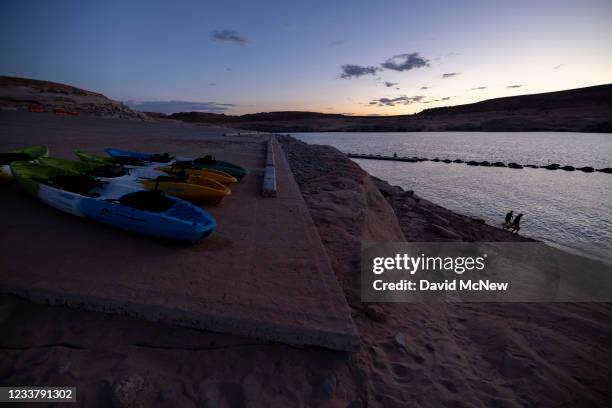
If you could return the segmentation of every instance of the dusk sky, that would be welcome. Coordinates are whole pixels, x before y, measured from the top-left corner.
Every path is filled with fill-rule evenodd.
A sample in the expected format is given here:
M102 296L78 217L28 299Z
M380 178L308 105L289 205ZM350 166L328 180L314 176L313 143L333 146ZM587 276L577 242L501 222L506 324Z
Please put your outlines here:
M237 114L281 110L302 110L354 114L406 114L432 107L467 103L497 97L568 89L612 82L612 1L434 1L420 2L398 1L190 1L59 1L1 1L0 6L0 74L56 81L96 91L140 109L169 112L197 110Z

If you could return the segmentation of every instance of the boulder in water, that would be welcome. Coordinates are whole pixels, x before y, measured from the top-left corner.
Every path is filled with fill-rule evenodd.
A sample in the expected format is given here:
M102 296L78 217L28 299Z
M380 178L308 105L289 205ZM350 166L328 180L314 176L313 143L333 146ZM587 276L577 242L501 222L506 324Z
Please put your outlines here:
M594 168L589 166L584 166L586 167L577 168L577 170L590 173L590 172L594 172L595 170Z
M445 163L451 163L451 160L449 159L448 159L441 160Z
M491 166L490 162L486 161L483 161L479 163L481 166Z
M605 173L610 174L612 174L612 168L603 168L601 169L597 169L596 171Z
M460 159L457 159L453 160L453 163L463 163L464 161Z
M570 165L567 165L560 168L563 170L568 171L574 171L575 169L574 167Z
M556 163L554 163L544 166L541 167L550 170L557 170L560 166L560 165Z
M468 161L465 163L469 166L477 166L480 164L476 161Z
M437 158L432 159L433 162L439 162L440 160L440 159L436 157Z
M491 166L496 167L506 167L505 163L501 162L495 162L491 164Z
M521 165L513 162L508 164L508 167L514 169L521 169L524 167Z

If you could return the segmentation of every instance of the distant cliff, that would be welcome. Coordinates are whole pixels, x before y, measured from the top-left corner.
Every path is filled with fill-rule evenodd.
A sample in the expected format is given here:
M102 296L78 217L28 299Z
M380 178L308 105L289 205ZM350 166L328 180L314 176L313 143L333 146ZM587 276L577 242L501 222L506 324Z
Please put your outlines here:
M151 120L148 116L140 112L134 111L120 102L112 100L101 94L85 90L68 85L52 82L23 78L0 76L0 109L5 110L26 110L32 106L39 107L44 111L52 112L58 110L86 115L139 120Z
M612 133L612 84L608 84L563 91L492 99L470 104L428 109L414 115L388 116L352 116L311 112L269 112L236 116L201 112L177 113L167 117L188 122L206 123L259 131L284 132L369 131L373 132L394 131L564 131Z

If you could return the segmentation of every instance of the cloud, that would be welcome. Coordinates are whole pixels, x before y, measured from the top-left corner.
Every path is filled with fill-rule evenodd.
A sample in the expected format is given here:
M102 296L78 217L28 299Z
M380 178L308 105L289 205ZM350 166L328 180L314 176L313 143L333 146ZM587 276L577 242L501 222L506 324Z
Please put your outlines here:
M432 88L427 86L423 86L419 89L424 90L426 90Z
M556 70L561 68L566 64L561 64L557 65L554 67L552 68Z
M341 78L347 79L356 78L366 75L374 75L382 69L372 66L362 66L350 64L346 64L341 67L342 69Z
M401 54L393 56L380 65L386 69L398 71L405 71L429 66L429 61L418 54L420 53L409 53L405 54Z
M125 104L132 108L140 111L165 113L170 114L178 112L187 112L194 111L214 113L222 113L228 110L230 108L238 105L233 104L210 102L196 102L171 100L173 101L126 101Z
M479 87L471 88L471 90L483 90L487 88L486 86L481 86Z
M410 97L406 96L402 96L394 98L385 98L375 99L369 102L370 105L384 106L407 105L419 102L426 97L419 95Z
M439 100L441 101L446 101L451 99L453 97L444 97Z
M445 79L460 75L462 73L452 72L450 73L446 73L442 74L441 78L444 79Z
M346 44L349 41L343 40L333 40L329 42L330 47L331 46L338 46Z
M387 87L392 87L394 86L399 84L397 83L385 81L384 84Z
M226 29L222 29L220 30L216 30L211 33L212 40L222 42L227 42L234 43L240 45L244 45L248 42L247 38L241 35L234 30Z
M509 85L505 87L507 88L519 88L525 86L521 84L512 84L514 85Z

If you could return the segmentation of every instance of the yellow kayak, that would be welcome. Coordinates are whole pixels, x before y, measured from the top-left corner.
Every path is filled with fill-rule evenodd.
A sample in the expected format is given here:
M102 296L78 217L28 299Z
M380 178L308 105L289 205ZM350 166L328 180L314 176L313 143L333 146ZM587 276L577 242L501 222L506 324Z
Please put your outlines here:
M199 177L203 177L214 180L224 185L229 186L232 184L237 182L236 178L222 171L213 169L197 168L184 168L167 166L163 167L156 168L156 170L164 172L170 175L176 175L182 172L190 177L195 176Z
M169 176L149 168L138 167L120 168L118 172L113 168L119 165L92 161L76 161L49 157L40 159L42 163L48 166L70 172L76 175L85 174L98 178L107 183L120 185L149 190L158 190L177 197L193 201L198 201L210 203L218 203L231 193L230 189L217 181L198 176L190 176L184 173L173 176Z
M203 177L195 176L188 176L187 180L182 180L177 178L166 176L160 176L154 179L141 179L140 182L145 189L150 190L157 190L165 192L167 194L193 201L199 201L214 204L220 203L223 199L231 194L231 190L222 184L214 180Z

